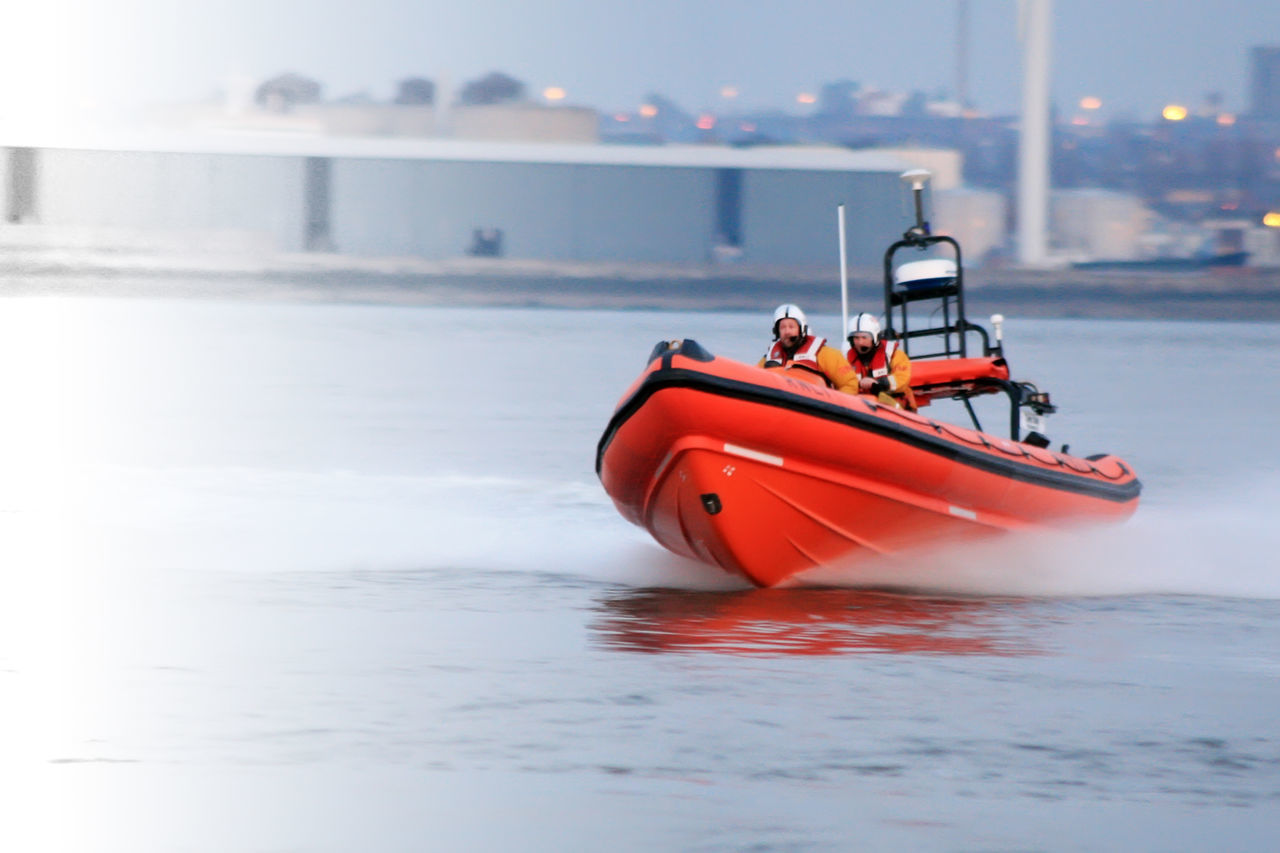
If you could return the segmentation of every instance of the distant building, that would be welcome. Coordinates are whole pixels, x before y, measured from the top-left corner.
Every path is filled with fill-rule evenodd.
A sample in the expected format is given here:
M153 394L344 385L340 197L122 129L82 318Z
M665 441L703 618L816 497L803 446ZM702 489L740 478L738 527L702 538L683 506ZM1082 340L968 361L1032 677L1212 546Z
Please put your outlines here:
M1086 189L1082 190L1056 190L1051 193L1050 210L1051 249L1072 261L1113 260L1135 260L1148 255L1143 246L1143 236L1148 232L1154 216L1137 196L1105 190Z
M555 107L523 102L512 103L456 106L451 109L452 135L456 139L499 140L522 142L552 142L593 143L599 141L599 116L596 110L582 107L562 106Z
M899 175L909 164L883 153L800 147L738 149L706 146L650 147L325 137L302 135L211 134L77 146L0 149L10 222L108 233L114 241L129 233L241 236L244 245L265 245L276 251L331 251L354 255L450 259L473 253L542 260L697 263L727 261L754 264L836 269L836 206L846 204L850 263L874 267L910 220Z
M1251 49L1250 57L1250 112L1252 116L1263 119L1280 120L1280 46L1258 46Z
M934 212L931 226L934 233L951 236L959 242L966 265L979 266L993 252L1007 248L1009 231L1008 204L1003 194L997 191L972 188L956 187L948 189L939 189L934 192Z
M338 101L297 104L286 110L260 108L229 110L220 104L185 105L166 109L156 115L157 124L200 132L228 130L286 132L334 136L402 137L582 143L599 141L599 115L595 109L570 106L552 106L527 102L475 105L457 105Z

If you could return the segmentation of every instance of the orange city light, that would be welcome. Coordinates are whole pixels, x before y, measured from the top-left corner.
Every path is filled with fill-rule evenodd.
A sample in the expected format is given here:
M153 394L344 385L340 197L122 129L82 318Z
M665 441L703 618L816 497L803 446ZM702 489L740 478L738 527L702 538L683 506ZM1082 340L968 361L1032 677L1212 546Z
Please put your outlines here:
M658 114L658 108L652 104L643 104L639 109L640 115L646 118L652 118Z
M740 92L735 86L725 86L721 88L720 93L721 97L728 99L736 98Z
M543 96L548 100L554 101L564 99L566 96L566 92L562 87L552 86L543 90Z
M714 128L716 121L715 117L709 114L704 113L699 116L696 123L697 127L702 130L709 130Z
M1271 211L1265 214L1262 221L1264 225L1269 227L1280 228L1280 211Z
M797 102L803 104L812 104L816 103L817 97L811 93L804 92L797 94L796 98Z
M1091 96L1086 96L1080 100L1079 104L1080 108L1087 110L1095 110L1100 108L1102 104L1101 100L1099 98Z
M1226 127L1234 125L1236 122L1236 116L1231 113L1222 113L1217 116L1216 121L1218 125Z
M1180 121L1186 118L1188 113L1187 109L1181 105L1171 104L1165 107L1162 111L1163 118L1169 121Z

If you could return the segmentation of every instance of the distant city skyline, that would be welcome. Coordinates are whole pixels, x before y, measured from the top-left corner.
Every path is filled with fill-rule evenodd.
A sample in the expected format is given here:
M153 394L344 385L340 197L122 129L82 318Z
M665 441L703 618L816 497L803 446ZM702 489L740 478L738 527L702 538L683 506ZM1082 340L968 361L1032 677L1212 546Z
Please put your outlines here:
M905 18L898 3L821 0L650 0L644 4L555 0L518 4L508 0L458 2L371 0L358 4L333 0L191 0L180 5L154 0L47 0L8 11L0 41L0 131L25 125L132 114L148 105L199 100L231 87L243 89L290 70L319 80L330 99L362 92L389 101L398 81L415 75L432 78L448 90L496 69L522 80L535 100L546 87L562 87L566 102L612 111L633 109L651 93L660 93L689 110L804 110L796 96L844 78L889 91L956 94L958 0L915 0ZM1248 59L1251 46L1280 43L1280 3L1266 0L1098 0L1058 0L1054 3L1053 96L1059 111L1072 111L1083 96L1100 98L1102 115L1153 119L1167 102L1198 108L1216 94L1223 109L1242 113L1248 106ZM1016 0L968 0L967 92L971 104L987 114L1016 114L1021 106Z

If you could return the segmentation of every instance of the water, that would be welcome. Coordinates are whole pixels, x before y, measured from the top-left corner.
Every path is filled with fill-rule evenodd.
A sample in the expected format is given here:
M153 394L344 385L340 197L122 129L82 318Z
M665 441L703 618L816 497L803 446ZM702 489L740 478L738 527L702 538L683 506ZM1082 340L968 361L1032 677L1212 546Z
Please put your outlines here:
M414 850L434 849L935 850L1270 849L1280 824L1280 584L1276 509L1280 502L1280 326L1010 320L1008 352L1016 375L1048 387L1061 407L1051 435L1077 453L1116 451L1136 466L1146 485L1141 511L1123 528L1028 538L934 556L910 568L916 596L843 589L756 591L668 554L618 517L593 476L595 440L657 339L690 336L725 356L755 358L771 305L758 315L427 308L186 300L9 298L0 304L0 763L0 844L11 850Z

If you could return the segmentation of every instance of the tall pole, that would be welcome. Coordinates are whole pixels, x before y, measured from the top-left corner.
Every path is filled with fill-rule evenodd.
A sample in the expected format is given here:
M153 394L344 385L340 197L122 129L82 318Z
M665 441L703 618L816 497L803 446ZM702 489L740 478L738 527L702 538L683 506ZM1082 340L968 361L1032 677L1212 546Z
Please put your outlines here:
M956 99L963 116L969 107L968 80L968 61L969 19L968 0L958 0L957 5L956 81Z
M1051 0L1019 0L1021 37L1023 48L1023 104L1020 128L1018 191L1018 252L1020 264L1029 267L1044 266L1047 259L1047 231L1050 179L1049 167L1050 137L1049 95L1051 31Z
M840 332L841 338L845 338L847 331L849 314L848 305L848 281L845 212L845 204L839 204L837 210L837 216L841 293L841 325Z

